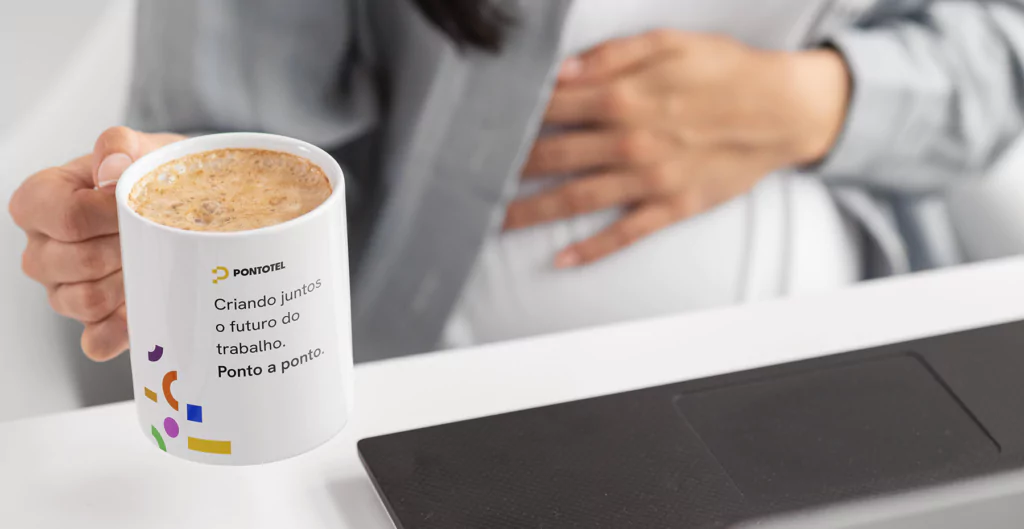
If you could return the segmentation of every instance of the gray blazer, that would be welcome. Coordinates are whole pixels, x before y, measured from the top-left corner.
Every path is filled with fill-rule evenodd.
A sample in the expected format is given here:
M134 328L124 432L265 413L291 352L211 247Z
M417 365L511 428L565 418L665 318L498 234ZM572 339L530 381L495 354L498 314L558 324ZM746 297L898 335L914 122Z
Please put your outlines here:
M142 129L193 132L237 130L267 131L301 138L333 150L347 168L352 225L355 357L366 360L433 349L486 237L499 229L504 205L514 191L519 169L539 128L558 62L560 36L571 0L519 0L519 24L499 57L456 50L405 0L141 0L139 8L136 65L129 124ZM815 170L829 185L838 203L863 226L872 276L891 274L957 261L955 236L943 214L939 193L948 184L983 173L1022 129L1024 10L1020 2L987 3L917 0L825 0L820 13L806 29L806 46L828 43L846 55L855 84L845 129L832 154Z

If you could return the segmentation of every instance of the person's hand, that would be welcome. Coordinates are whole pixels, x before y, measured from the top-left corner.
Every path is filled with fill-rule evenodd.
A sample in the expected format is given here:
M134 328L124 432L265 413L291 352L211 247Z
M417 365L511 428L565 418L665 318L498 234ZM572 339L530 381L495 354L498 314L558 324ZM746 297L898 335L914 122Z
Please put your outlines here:
M28 178L13 195L9 207L12 218L27 234L28 243L23 255L22 267L26 275L46 286L50 304L56 312L85 323L80 345L87 356L96 361L109 360L127 349L128 343L114 185L121 174L134 160L159 147L184 138L175 134L145 134L123 127L106 130L97 140L93 153L76 159L63 166L46 169Z
M581 174L563 185L510 203L504 228L516 229L614 207L628 207L623 216L607 229L560 252L554 261L557 267L571 267L598 260L666 226L701 213L750 190L763 176L777 169L812 163L826 156L844 124L850 80L844 60L833 50L777 52L754 49L727 37L662 30L607 42L564 64L544 122L569 127L569 131L538 139L523 169L524 178L563 174Z

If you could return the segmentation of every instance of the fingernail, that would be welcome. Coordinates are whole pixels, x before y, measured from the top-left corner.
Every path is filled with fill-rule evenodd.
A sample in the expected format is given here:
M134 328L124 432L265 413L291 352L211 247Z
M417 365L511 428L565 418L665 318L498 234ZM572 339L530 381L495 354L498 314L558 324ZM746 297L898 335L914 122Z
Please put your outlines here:
M578 77L582 74L583 68L582 60L577 57L572 57L564 61L558 75L559 79L563 81L571 80Z
M131 165L133 161L128 155L121 153L115 153L107 156L100 164L96 174L97 187L104 187L115 184L126 169Z
M565 250L558 254L555 259L555 267L559 269L571 268L579 265L581 261L580 255L575 250Z

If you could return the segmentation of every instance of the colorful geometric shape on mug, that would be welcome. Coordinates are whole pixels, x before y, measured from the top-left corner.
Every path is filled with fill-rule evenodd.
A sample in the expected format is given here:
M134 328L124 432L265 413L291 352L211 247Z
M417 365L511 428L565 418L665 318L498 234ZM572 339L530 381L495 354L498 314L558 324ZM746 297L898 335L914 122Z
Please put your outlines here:
M179 433L179 426L175 420L171 417L167 417L164 421L164 430L170 438L176 438Z
M177 370L173 371L170 371L164 375L162 383L163 392L165 399L171 407L176 411L179 409L178 402L173 396L170 389L173 382L177 380Z
M201 423L203 422L202 415L202 407L197 405L190 404L186 404L187 416L187 420L194 422Z
M151 432L157 443L160 449L166 452L166 446L164 441L158 430L155 426L151 426Z
M157 402L157 393L147 387L144 387L144 390L145 396L154 402Z
M210 440L191 437L188 437L188 449L195 451L213 454L222 454L227 455L231 454L231 441L226 441Z
M161 345L156 345L152 351L148 351L148 357L149 361L154 362L160 360L163 354L163 349Z

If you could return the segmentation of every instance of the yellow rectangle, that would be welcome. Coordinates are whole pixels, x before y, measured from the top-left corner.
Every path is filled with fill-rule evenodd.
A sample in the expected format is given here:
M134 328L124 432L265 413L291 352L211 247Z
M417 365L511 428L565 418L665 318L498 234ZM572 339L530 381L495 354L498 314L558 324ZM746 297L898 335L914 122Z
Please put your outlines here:
M231 454L231 441L224 441L210 440L191 437L188 437L188 447L190 450L207 453L216 454Z
M150 388L144 388L144 390L145 396L154 402L157 402L157 395L154 391L149 389Z

